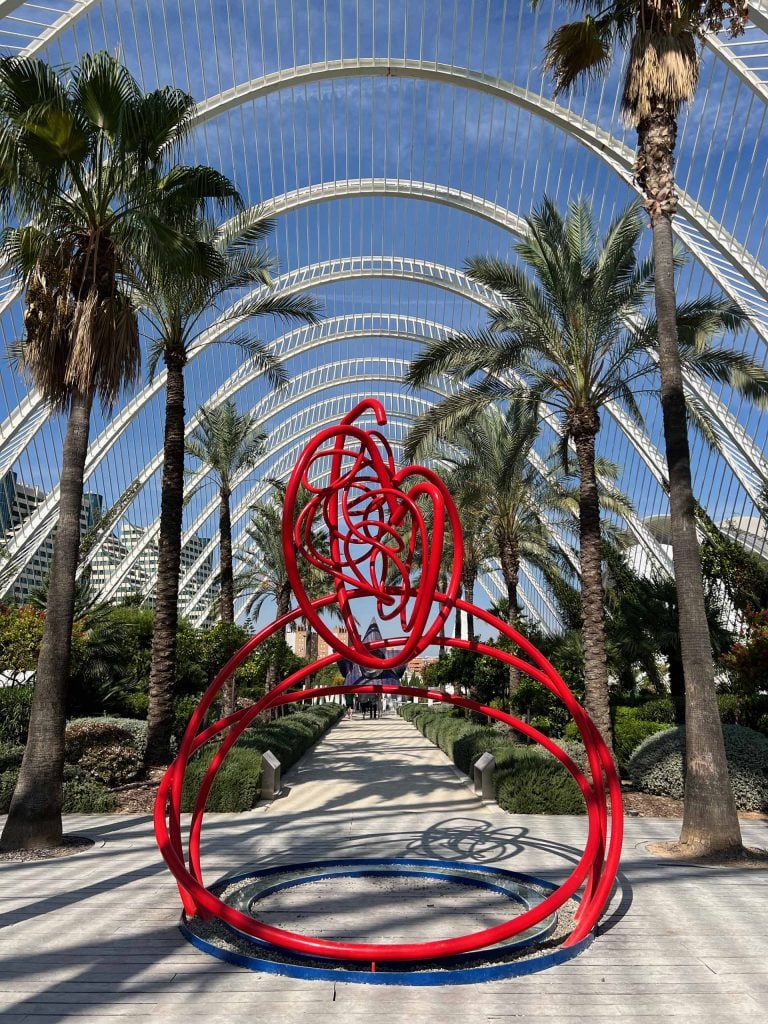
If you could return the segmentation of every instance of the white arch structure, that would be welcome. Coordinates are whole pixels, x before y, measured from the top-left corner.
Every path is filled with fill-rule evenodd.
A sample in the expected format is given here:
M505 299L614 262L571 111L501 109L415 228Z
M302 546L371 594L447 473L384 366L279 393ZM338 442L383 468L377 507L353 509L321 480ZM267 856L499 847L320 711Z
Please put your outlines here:
M550 125L608 167L618 179L631 188L634 151L600 123L599 108L594 120L545 97L540 89L508 80L483 68L463 67L459 61L409 57L388 45L387 56L360 54L360 7L358 3L358 54L315 58L322 47L309 47L308 62L285 68L278 57L279 69L253 78L249 57L243 68L233 66L234 86L222 89L222 77L198 109L194 129L206 139L234 112L272 96L279 103L321 85L370 79L392 80L392 90L406 80L477 94L499 104L506 110L524 111ZM729 295L748 309L760 339L768 347L768 270L744 243L691 193L681 187L680 213L674 228L709 276ZM519 214L482 195L452 184L401 177L335 177L331 180L298 187L265 199L266 212L278 216L328 201L373 196L407 197L455 209L519 235L522 224ZM392 278L441 288L487 309L495 298L450 266L402 257L353 256L348 259L328 260L291 270L277 283L286 293L361 278ZM0 0L0 27L19 39L17 51L31 57L62 41L81 19L97 18L100 0L72 0L67 10L37 6L34 17L19 0ZM757 502L768 468L759 446L729 407L698 380L687 380L688 392L710 408L725 460L746 495ZM33 392L17 403L0 426L0 476L18 461L44 424L48 414ZM336 339L375 337L421 340L437 329L451 329L419 317L389 317L357 313L337 319ZM59 505L57 487L8 541L9 557L0 576L5 588L19 576L41 538L49 533ZM90 446L85 477L91 475L164 384L164 374L121 407ZM706 42L715 58L763 110L768 106L768 80L739 47L713 37ZM615 406L609 411L654 479L664 485L664 460L649 438ZM327 339L310 344L290 331L272 342L275 351L289 357L332 342ZM768 37L768 0L755 0L750 6L754 30ZM242 369L210 394L214 402L229 388L246 386L254 377ZM666 556L638 521L632 530L661 565ZM192 353L193 358L222 336L223 329L215 324L202 334ZM138 473L139 488L156 473L162 453L156 452ZM17 288L0 289L0 314L18 298ZM410 324L389 334L373 329L396 320ZM322 406L323 385L317 382L312 410ZM511 20L521 17L512 4ZM350 385L358 382L351 368ZM317 381L327 368L320 365ZM485 47L489 44L487 20Z

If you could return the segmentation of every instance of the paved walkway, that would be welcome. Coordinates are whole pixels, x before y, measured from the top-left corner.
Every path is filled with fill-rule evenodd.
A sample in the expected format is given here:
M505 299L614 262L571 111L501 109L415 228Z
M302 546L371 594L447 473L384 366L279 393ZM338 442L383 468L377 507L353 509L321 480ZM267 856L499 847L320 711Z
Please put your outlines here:
M680 823L658 819L629 819L620 884L604 934L577 960L536 976L470 987L388 988L300 981L248 972L210 959L186 943L176 929L179 907L176 889L156 850L148 816L71 816L66 829L90 834L98 843L92 850L64 860L0 866L0 1020L5 1024L23 1021L134 1022L255 1022L259 1024L390 1024L394 1022L582 1022L600 1020L725 1024L768 1023L768 872L696 867L659 861L644 850L649 840L676 837ZM401 855L473 860L562 879L582 847L585 831L583 818L509 816L494 806L481 806L445 758L410 725L393 716L376 721L343 721L287 777L288 795L244 815L209 815L203 857L208 881L251 864L269 864L340 855ZM744 823L745 841L768 847L768 823Z

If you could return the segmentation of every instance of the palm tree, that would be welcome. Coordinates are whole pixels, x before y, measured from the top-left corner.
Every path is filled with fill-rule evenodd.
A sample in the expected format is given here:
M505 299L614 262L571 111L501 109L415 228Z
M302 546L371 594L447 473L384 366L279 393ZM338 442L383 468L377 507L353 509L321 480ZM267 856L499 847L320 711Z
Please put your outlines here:
M217 480L220 498L219 526L220 530L220 619L225 622L234 622L234 593L230 502L233 478L240 472L252 468L264 451L267 434L261 430L255 417L251 413L239 414L234 400L229 399L216 408L202 407L199 414L200 423L185 445L186 453L200 461ZM188 501L194 491L187 495Z
M547 43L546 63L554 74L556 93L568 89L583 76L602 75L609 69L614 47L627 47L629 52L622 97L623 118L638 131L635 178L644 196L652 228L662 412L669 480L673 559L678 592L682 653L686 687L686 737L687 767L683 825L680 840L691 852L707 853L741 847L741 836L729 780L716 697L713 660L707 620L695 518L685 400L676 309L672 220L677 208L674 157L679 111L695 94L701 63L699 41L708 33L719 33L727 25L730 36L742 34L748 13L746 0L726 4L719 0L569 0L586 14L582 20L559 27Z
M567 465L569 441L575 447L579 477L579 525L582 607L587 708L607 742L611 735L603 610L600 509L595 442L600 428L600 412L609 402L618 402L631 422L643 423L634 394L655 369L646 352L657 344L658 328L655 319L642 317L644 305L653 286L653 263L638 260L636 253L643 225L638 205L629 206L610 226L604 238L599 237L586 202L572 203L565 220L547 197L526 222L527 234L515 248L533 279L522 268L497 260L474 258L467 263L470 276L500 294L499 306L491 312L489 330L432 340L411 366L406 380L415 387L444 372L471 384L422 416L422 430L450 434L457 425L498 400L524 401L537 408L544 402L561 421L561 457ZM748 394L765 391L768 375L747 358L713 346L708 339L723 329L734 329L744 322L743 313L724 300L709 296L679 307L678 321L685 344L686 366L703 377L708 374L742 385Z
M221 621L234 624L234 588L230 499L233 479L239 471L252 468L264 450L267 434L263 432L252 414L239 414L234 400L229 399L216 408L202 407L199 414L200 423L185 445L186 453L199 460L217 480L220 498L219 525L220 545L220 587L219 608ZM233 675L228 684L227 699L228 714L236 711L236 683ZM204 481L186 496L187 502L202 485Z
M179 144L188 128L194 101L179 90L165 88L144 95L129 72L106 53L84 56L78 66L58 73L39 60L13 57L0 58L0 201L7 226L2 234L2 255L26 287L25 335L16 356L50 408L68 416L63 450L58 524L50 578L48 611L38 665L28 742L1 843L9 849L60 844L66 682L69 668L84 470L92 406L97 396L108 410L122 389L137 381L141 363L136 307L125 286L140 255L181 272L200 269L199 251L174 224L178 211L207 197L227 197L227 182L209 168L173 166Z
M280 618L289 612L293 593L286 569L282 543L282 521L286 484L272 479L272 493L267 499L252 507L250 522L245 531L251 545L240 553L244 566L236 581L238 592L252 595L245 608L249 615L258 614L264 602L270 599L275 604L275 618ZM328 590L327 577L302 560L300 568L306 592L312 598L321 596ZM297 517L313 495L302 485L297 492L294 515ZM327 538L318 530L313 530L313 545L317 551L327 552ZM277 684L277 658L270 663L267 675L267 692ZM307 652L309 658L311 638L307 636ZM283 625L280 635L285 642L286 629Z
M469 418L458 420L451 435L446 433L443 425L431 423L429 413L417 419L406 442L408 457L425 457L432 449L449 468L445 481L453 494L459 496L459 507L466 504L469 514L462 518L483 526L493 539L493 552L497 557L506 589L505 616L510 625L517 625L519 577L522 561L527 561L549 575L560 570L560 560L553 550L554 526L550 513L571 518L571 528L577 524L566 505L569 495L554 479L535 464L532 454L539 432L537 411L525 403L511 402L504 413L497 406L483 407ZM520 671L510 666L510 697L520 683Z
M288 320L317 321L317 304L309 296L286 296L270 292L275 257L261 242L272 231L275 224L254 207L219 226L200 218L189 230L203 248L217 255L217 269L206 277L184 277L168 272L162 263L149 261L143 265L137 287L156 338L150 356L150 375L162 358L166 367L166 404L158 563L150 683L146 764L167 763L170 751L180 568L183 501L185 387L184 372L190 349L214 310L220 311L219 325L233 327L244 319L272 314ZM273 386L283 385L288 378L283 367L262 342L250 335L225 333L221 341L239 347L250 362L262 369ZM219 306L230 294L260 286L259 292L222 311Z

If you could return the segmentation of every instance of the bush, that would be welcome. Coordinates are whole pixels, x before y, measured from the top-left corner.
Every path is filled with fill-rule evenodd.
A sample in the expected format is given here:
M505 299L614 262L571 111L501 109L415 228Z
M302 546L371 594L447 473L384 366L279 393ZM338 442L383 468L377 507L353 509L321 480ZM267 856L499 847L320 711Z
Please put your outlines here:
M87 778L79 777L64 783L64 798L62 810L64 814L79 813L83 814L92 813L110 813L116 809L117 801L114 795L104 785Z
M752 730L740 726L724 725L723 729L730 779L737 807L741 810L768 810L768 738ZM645 792L682 799L684 793L685 731L681 726L651 736L641 744L630 759L629 770L632 781L637 788Z
M78 766L80 773L107 786L116 786L135 778L142 768L146 739L146 723L131 719L103 718L86 718L73 720L67 724L65 738L65 757L68 762Z
M117 805L116 798L108 789L99 783L81 776L68 777L66 772L63 790L63 813L108 813L114 811ZM0 814L8 813L11 800L18 776L18 769L0 773Z
M722 722L728 724L739 724L739 708L741 701L737 695L729 693L720 693L717 698L720 717Z
M721 719L724 723L745 726L755 729L761 732L766 732L765 722L768 718L768 694L759 693L748 695L729 693L722 693L717 696Z
M16 770L20 767L25 747L21 745L0 744L0 773L11 770Z
M496 771L494 781L497 801L502 808L511 813L526 814L585 814L585 804L579 787L564 767L551 756L536 747L525 747L515 752L511 765Z
M12 797L18 775L18 769L10 771L3 771L0 775L0 814L7 814L9 810Z
M645 720L630 714L617 714L614 726L614 752L620 775L626 777L629 767L630 757L638 746L649 737L668 728L665 723ZM617 709L617 711L630 711L635 709Z
M344 716L345 708L336 703L304 707L285 717L248 729L230 752L217 775L206 803L207 811L249 811L258 800L261 787L261 759L264 752L271 750L280 761L283 772L291 767L329 728ZM191 811L202 780L219 744L215 741L196 756L190 763L185 774L182 804L183 811Z
M122 712L126 717L141 720L146 720L148 712L149 700L148 694L140 691L136 691L122 696L120 703Z
M658 697L642 702L635 710L639 718L645 721L649 721L673 725L675 722L675 709L673 701L667 697Z
M237 745L229 754L217 775L205 805L208 811L249 811L257 802L260 790L261 768L261 753ZM215 747L196 757L188 766L185 776L182 797L182 810L191 812L203 778L215 753Z
M187 695L180 695L175 698L173 704L173 717L172 734L177 740L181 740L191 717L196 708L199 703L200 698L195 696Z
M13 686L0 688L0 743L16 745L25 745L30 716L33 688Z
M517 743L493 725L476 725L448 710L412 704L401 707L400 713L444 751L465 774L470 774L476 760L486 751L492 753L496 761L494 784L497 801L502 808L513 813L579 814L585 812L585 805L578 786L565 768L550 754L537 745L527 746Z

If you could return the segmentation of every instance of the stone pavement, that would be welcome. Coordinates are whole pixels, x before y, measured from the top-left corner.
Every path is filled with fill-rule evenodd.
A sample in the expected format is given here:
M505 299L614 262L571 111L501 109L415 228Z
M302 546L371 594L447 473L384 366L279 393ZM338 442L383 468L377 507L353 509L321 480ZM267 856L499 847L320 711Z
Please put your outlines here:
M645 850L648 841L676 837L680 822L658 819L629 819L620 880L603 933L579 959L535 976L479 985L420 989L309 982L253 973L211 959L188 944L177 931L179 904L176 888L156 849L149 816L70 816L65 828L92 836L97 846L81 854L53 862L0 864L0 1019L3 1024L38 1021L182 1023L255 1021L259 1024L353 1024L502 1022L675 1021L681 1024L768 1023L768 871L695 867L659 861ZM575 817L510 816L495 806L481 805L450 763L410 725L391 715L377 721L343 720L285 779L289 791L270 805L242 815L209 815L202 854L207 881L254 866L345 856L418 856L479 862L561 879L584 847L585 821ZM768 847L768 822L744 822L746 843Z

